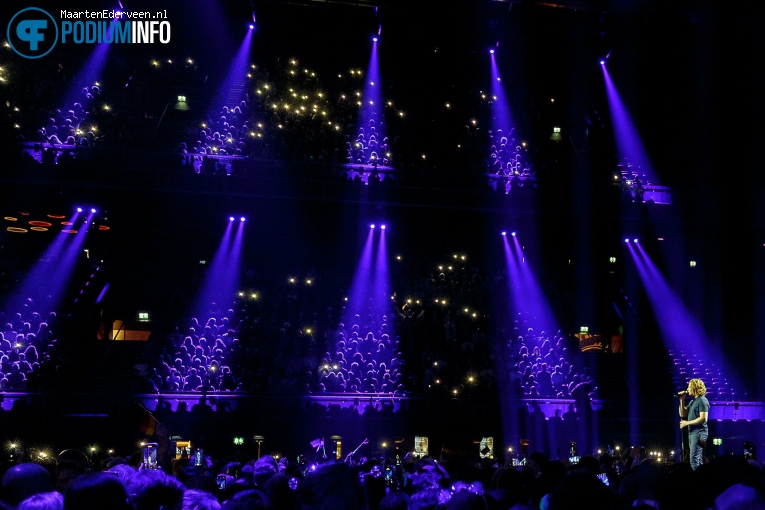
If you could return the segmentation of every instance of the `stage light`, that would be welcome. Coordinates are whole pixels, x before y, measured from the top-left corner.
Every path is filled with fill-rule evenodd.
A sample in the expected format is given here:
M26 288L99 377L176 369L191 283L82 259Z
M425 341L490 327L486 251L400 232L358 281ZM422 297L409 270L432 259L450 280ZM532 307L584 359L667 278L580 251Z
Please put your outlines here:
M384 224L379 227L383 230L387 229L386 228L386 225Z
M600 59L599 62L600 65L602 66L606 64L606 63L605 59Z
M639 241L636 237L634 240L633 238L633 243L636 243L636 245Z
M501 234L502 236L506 236L507 234L507 232L506 231L502 231Z
M376 36L372 38L373 42L378 42L378 36L377 38Z
M246 220L246 219L243 215L240 219L241 222L245 222Z
M78 207L77 210L78 213L83 211L84 210L80 207Z
M494 54L495 52L495 51L493 48L489 50L490 55L491 54Z
M375 228L375 224L370 224L370 229L374 229Z
M255 24L250 24L249 27L250 30L253 30L255 26L253 25Z
M232 216L230 216L229 219L230 222L232 222L236 219Z
M96 209L95 208L91 208L91 213L94 214L96 213Z

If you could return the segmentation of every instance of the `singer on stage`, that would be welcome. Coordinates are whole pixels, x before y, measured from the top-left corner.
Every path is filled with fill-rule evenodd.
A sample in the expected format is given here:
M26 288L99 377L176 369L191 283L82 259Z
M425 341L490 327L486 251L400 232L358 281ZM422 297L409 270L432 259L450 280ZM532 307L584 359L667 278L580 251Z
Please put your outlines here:
M710 404L706 396L706 388L704 383L701 379L695 378L689 381L687 390L678 393L679 399L680 430L688 426L688 437L690 465L694 471L704 463L704 450L708 436L708 416ZM686 394L693 398L686 407L685 402Z

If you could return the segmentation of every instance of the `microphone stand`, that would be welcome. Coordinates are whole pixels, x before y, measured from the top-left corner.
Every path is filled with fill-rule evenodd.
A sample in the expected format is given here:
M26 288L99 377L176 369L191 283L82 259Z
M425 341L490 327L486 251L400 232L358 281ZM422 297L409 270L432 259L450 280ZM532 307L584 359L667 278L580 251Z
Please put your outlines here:
M365 438L357 447L354 451L348 454L345 459L346 462L351 463L353 455L355 455L362 445L368 444L368 438Z

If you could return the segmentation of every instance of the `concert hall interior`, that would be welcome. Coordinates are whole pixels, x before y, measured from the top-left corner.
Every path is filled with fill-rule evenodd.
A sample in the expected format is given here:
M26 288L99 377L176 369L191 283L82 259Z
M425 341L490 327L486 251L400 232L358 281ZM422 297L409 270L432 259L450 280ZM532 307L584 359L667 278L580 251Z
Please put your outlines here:
M4 1L0 77L2 161L0 172L0 440L11 445L0 457L6 467L22 457L45 464L65 450L80 450L94 459L135 456L158 423L178 447L201 448L214 458L246 460L266 454L289 459L466 459L476 463L523 462L537 451L552 459L625 454L640 446L667 466L683 460L684 431L678 427L677 395L693 377L705 381L709 402L709 460L765 443L765 393L758 378L765 358L765 232L761 143L763 118L761 8L654 0L480 0L475 2L310 0L89 0L88 7L41 1L32 11Z

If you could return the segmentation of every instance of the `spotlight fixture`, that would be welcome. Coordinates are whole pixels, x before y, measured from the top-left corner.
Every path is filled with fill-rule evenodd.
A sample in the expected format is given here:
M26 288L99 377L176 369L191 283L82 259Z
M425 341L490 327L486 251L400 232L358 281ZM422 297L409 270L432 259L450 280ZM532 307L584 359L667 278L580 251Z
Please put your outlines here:
M77 207L77 211L78 213L83 211L84 210L80 207Z
M375 228L375 224L370 224L370 229L374 229Z
M377 36L373 36L372 41L374 42L378 42L378 38Z
M256 27L255 26L254 24L249 24L249 29L252 30Z
M494 54L495 53L495 49L493 48L492 47L489 51L490 54Z
M95 208L91 208L90 212L93 214L97 213L96 212L96 209Z
M501 234L502 236L506 236L507 234L507 232L506 231L502 231Z
M235 219L232 215L231 217L230 215L229 220L231 222L235 221Z
M240 222L245 222L246 220L247 219L243 216L241 217L240 218Z
M384 224L382 224L380 228L383 230L387 229L386 228L386 225Z

